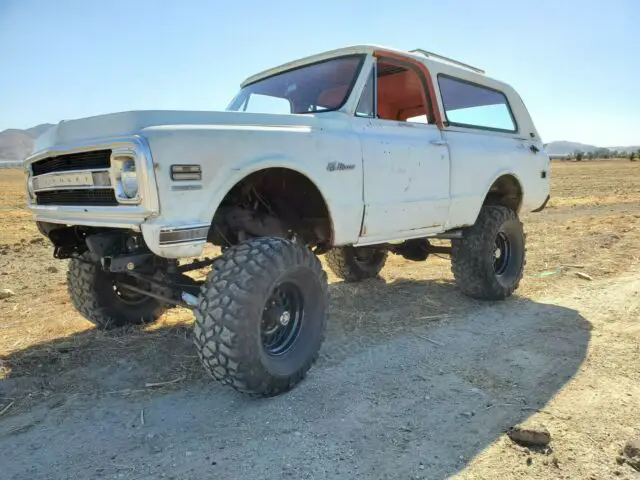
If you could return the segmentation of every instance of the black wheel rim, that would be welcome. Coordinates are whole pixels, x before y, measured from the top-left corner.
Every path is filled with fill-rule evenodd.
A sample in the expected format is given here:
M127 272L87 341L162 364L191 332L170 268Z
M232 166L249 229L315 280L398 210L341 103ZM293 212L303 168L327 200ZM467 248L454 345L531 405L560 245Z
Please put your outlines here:
M149 300L148 296L138 293L126 288L127 285L131 285L143 289L147 289L150 287L146 283L143 285L136 279L130 277L126 279L116 277L112 279L112 285L113 291L119 301L131 306L139 305Z
M304 315L304 303L301 291L294 283L286 282L275 287L265 305L261 323L261 339L264 350L270 355L281 355L290 350L295 343L299 335Z
M511 261L512 251L510 240L504 232L499 232L496 238L494 248L494 270L497 275L503 275L507 270Z
M363 266L368 266L374 261L376 253L376 249L372 248L361 247L355 249L354 254L354 259L357 264Z

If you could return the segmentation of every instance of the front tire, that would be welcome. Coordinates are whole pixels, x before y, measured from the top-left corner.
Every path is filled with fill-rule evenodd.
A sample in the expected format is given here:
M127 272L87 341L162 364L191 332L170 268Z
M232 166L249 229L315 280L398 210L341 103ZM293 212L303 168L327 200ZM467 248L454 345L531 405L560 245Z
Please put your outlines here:
M81 255L70 260L67 276L67 282L68 290L72 303L78 312L100 329L106 330L131 325L136 325L153 322L159 318L165 311L165 305L156 299L133 293L117 286L132 280L103 270L99 262L88 251Z
M222 255L201 289L194 330L194 339L197 351L204 367L213 378L243 393L271 396L285 392L301 381L317 358L324 336L327 306L327 278L317 258L307 248L279 238L258 238L227 249Z
M504 206L483 206L474 226L468 229L462 239L452 240L452 271L458 286L467 295L474 298L488 300L502 300L510 296L518 287L523 274L525 262L525 237L522 224L514 211Z
M385 249L370 247L361 247L345 246L331 249L326 255L327 264L333 273L346 282L356 282L371 278L377 277L384 266L389 252Z

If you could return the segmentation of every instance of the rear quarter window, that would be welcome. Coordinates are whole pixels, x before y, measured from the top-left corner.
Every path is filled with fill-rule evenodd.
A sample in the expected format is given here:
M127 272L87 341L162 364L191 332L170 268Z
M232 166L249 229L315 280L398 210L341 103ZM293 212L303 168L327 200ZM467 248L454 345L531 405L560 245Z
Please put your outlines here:
M438 75L438 82L443 105L447 121L449 125L508 132L517 132L517 126L507 99L503 92L477 84L445 75Z

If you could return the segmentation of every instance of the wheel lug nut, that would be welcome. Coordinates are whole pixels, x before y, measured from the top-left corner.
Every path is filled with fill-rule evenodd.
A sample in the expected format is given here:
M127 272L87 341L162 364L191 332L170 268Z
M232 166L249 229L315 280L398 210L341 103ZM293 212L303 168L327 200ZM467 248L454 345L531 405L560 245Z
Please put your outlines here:
M279 322L282 324L280 325L286 326L289 322L291 318L290 312L288 311L284 311L281 315L279 319Z

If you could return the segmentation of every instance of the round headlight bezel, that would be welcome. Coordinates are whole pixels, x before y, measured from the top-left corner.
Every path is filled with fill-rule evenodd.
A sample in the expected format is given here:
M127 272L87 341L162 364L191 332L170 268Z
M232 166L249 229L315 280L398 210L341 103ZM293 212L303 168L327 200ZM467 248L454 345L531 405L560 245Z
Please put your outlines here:
M123 162L123 163L120 175L120 181L124 195L129 199L135 199L139 193L139 188L136 167L134 158Z
M137 172L137 164L135 156L129 155L117 155L112 158L112 168L114 172L114 187L117 199L119 203L137 204L141 202L140 193L140 187Z

